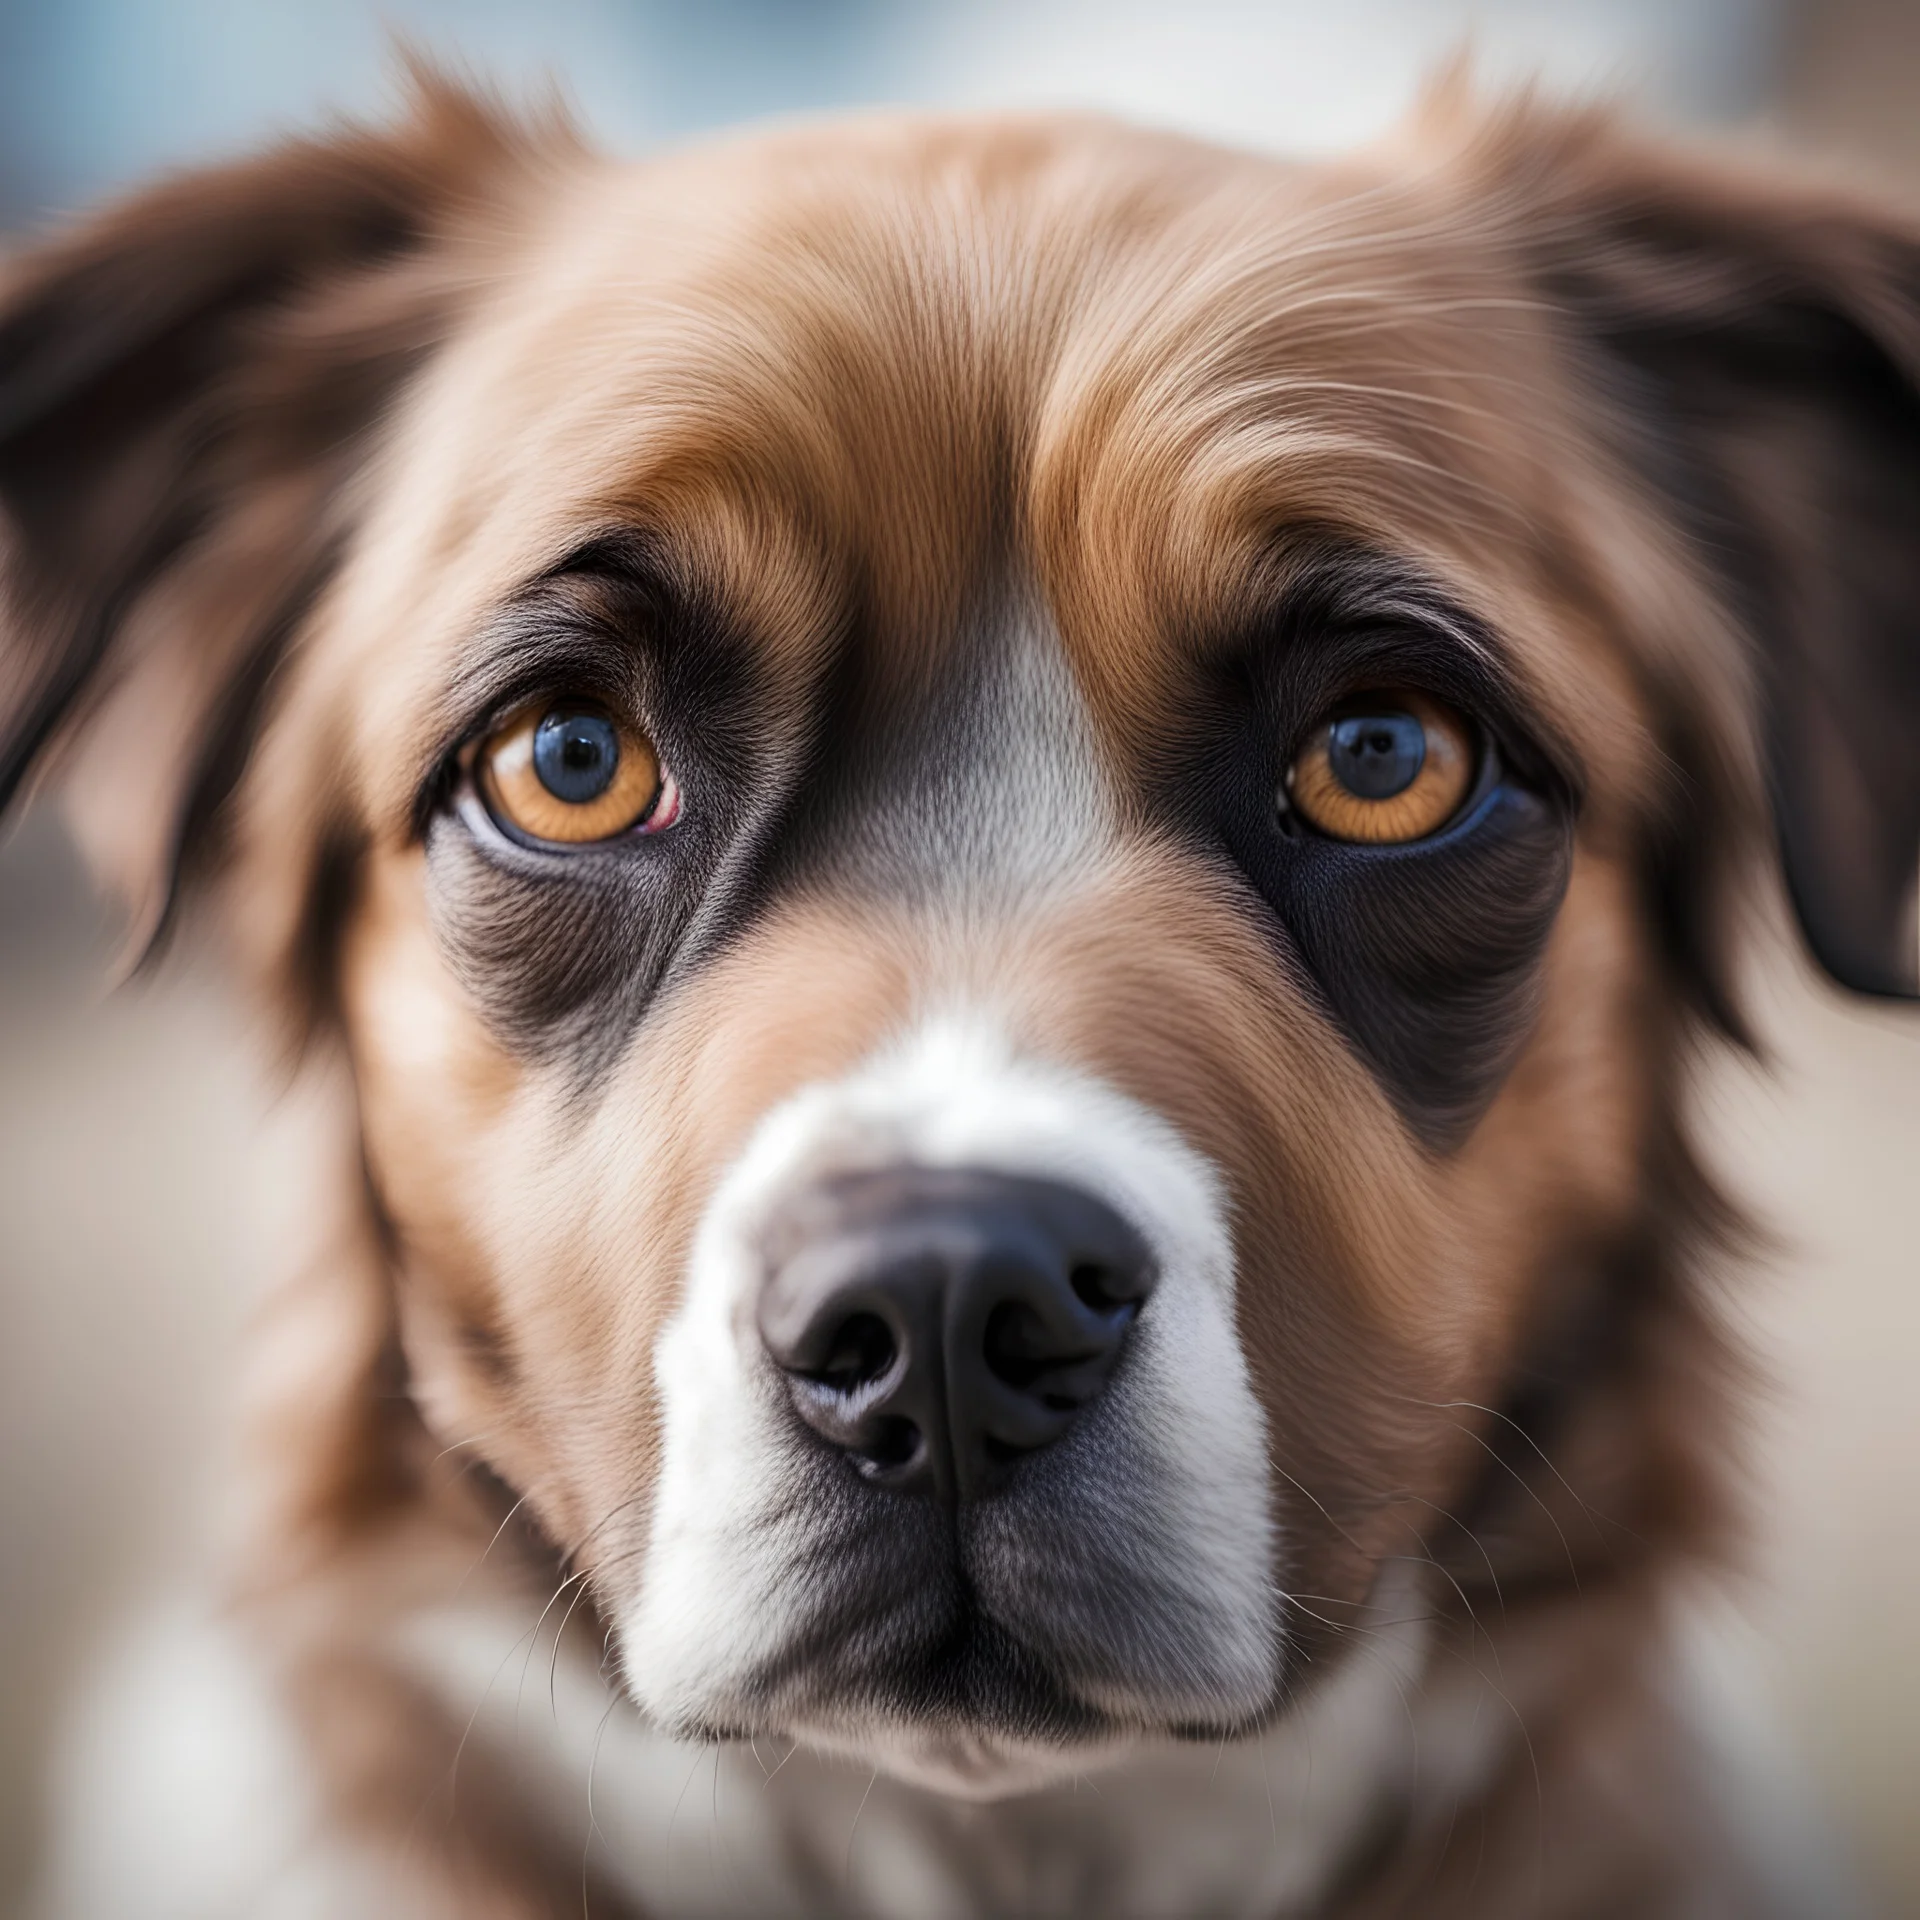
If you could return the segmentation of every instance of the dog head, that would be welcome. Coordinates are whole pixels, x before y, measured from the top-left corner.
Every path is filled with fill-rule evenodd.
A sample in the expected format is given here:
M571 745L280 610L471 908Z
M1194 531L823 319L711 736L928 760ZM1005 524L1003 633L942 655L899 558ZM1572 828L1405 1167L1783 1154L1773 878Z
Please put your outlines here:
M1912 995L1920 818L1920 245L1869 206L1637 145L1603 119L1446 106L1357 162L1307 170L1083 121L887 123L779 134L622 168L431 88L412 123L170 183L15 261L0 310L0 492L9 525L5 778L54 765L88 843L152 934L196 875L214 874L263 979L349 1067L407 1419L479 1455L586 1578L633 1698L677 1731L786 1731L954 1786L993 1792L1146 1735L1225 1736L1280 1715L1407 1569L1552 1592L1697 1542L1711 1519L1717 1344L1689 1264L1718 1217L1676 1116L1690 1038L1738 1027L1729 974L1741 889L1773 843L1814 953L1852 987ZM353 1482L359 1512L410 1497L399 1444ZM392 1378L370 1365L347 1392L379 1448Z

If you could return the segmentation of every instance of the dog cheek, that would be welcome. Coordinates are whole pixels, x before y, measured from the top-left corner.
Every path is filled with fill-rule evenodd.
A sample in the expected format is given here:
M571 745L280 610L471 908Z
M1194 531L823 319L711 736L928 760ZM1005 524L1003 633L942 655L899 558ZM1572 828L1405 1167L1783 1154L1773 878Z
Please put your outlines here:
M706 1203L761 1112L795 1087L837 1073L895 1019L907 996L905 965L883 925L855 924L825 909L781 915L677 987L636 1030L617 1062L584 1093L561 1076L528 1070L493 1125L467 1205L479 1243L473 1264L488 1274L514 1373L508 1392L481 1380L474 1352L445 1350L466 1394L505 1413L528 1465L522 1491L534 1491L556 1537L620 1585L639 1578L662 1455L659 1335L680 1303L692 1242ZM458 1247L459 1219L440 1221L439 1247ZM451 1277L443 1268L433 1279L443 1301Z
M417 850L370 862L359 910L342 946L341 999L368 1173L404 1265L434 1274L464 1274L483 1285L490 1265L481 1254L495 1210L513 1207L521 1177L512 1148L516 1121L527 1103L529 1074L494 1044L440 957L427 923Z
M1631 869L1620 859L1581 849L1576 853L1569 889L1543 964L1540 1012L1534 1034L1480 1128L1458 1156L1451 1177L1480 1242L1492 1246L1522 1234L1530 1244L1513 1248L1499 1263L1502 1272L1524 1264L1571 1223L1622 1220L1640 1200L1644 1144L1656 1105L1651 1053L1664 1004Z
M367 1174L384 1222L414 1393L433 1427L449 1443L506 1429L526 1384L513 1300L499 1281L515 1218L537 1210L524 1170L539 1163L523 1143L526 1112L538 1104L526 1069L496 1046L442 960L426 920L422 855L413 850L370 860L358 911L342 945L341 1003L355 1080Z
M1139 852L1104 885L1023 942L1013 981L1029 1046L1099 1075L1171 1122L1224 1175L1231 1201L1236 1276L1234 1322L1255 1395L1267 1418L1276 1510L1287 1514L1288 1578L1323 1594L1361 1599L1382 1554L1409 1546L1422 1500L1439 1498L1453 1475L1461 1436L1446 1409L1479 1374L1479 1359L1502 1341L1499 1293L1487 1288L1434 1156L1419 1145L1302 981L1281 964L1254 919L1201 863L1162 852ZM1143 924L1163 930L1152 942L1138 938Z

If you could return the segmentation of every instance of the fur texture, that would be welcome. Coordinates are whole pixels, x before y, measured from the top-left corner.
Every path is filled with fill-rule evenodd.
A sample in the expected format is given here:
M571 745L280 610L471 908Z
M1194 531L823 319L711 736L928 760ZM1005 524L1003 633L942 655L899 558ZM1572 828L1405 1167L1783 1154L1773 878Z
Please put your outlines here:
M1746 890L1775 843L1816 954L1863 991L1914 992L1920 808L1920 236L1848 192L1642 143L1605 116L1442 96L1380 150L1304 169L1085 120L875 120L712 145L628 167L427 81L411 119L170 182L15 257L0 288L1 778L59 777L84 840L151 940L202 885L337 1121L313 1174L328 1217L262 1330L250 1393L250 1524L217 1631L232 1725L273 1748L278 1856L274 1913L1312 1914L1328 1920L1810 1912L1743 1836L1670 1681L1675 1597L1729 1540L1724 1468L1739 1380L1707 1284L1739 1232L1688 1148L1681 1101L1695 1048L1742 1032L1730 978ZM1099 1416L958 1515L867 1487L788 1420L752 1326L757 1220L801 1175L903 1161L1071 1175L1130 1217L1162 1271ZM671 830L561 853L504 830L470 779L475 742L523 700L564 693L630 716L675 774L684 808ZM1470 718L1478 784L1441 831L1399 847L1306 832L1280 800L1302 738L1354 688L1414 686ZM155 1893L191 1849L160 1819L114 1912L267 1911L233 1851L224 1892ZM707 1861L677 1856L681 1803L707 1792Z

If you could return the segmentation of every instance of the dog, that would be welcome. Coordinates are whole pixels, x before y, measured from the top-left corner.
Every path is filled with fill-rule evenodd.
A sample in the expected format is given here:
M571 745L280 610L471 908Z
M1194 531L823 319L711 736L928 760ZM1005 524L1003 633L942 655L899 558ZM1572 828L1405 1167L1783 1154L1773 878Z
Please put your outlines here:
M1703 1048L1748 1044L1735 973L1777 873L1817 961L1857 992L1920 994L1920 226L1850 187L1645 139L1610 113L1443 87L1388 141L1344 162L1297 166L1086 118L880 118L763 133L615 166L569 131L424 75L404 116L160 183L14 255L0 297L6 792L52 784L149 952L194 912L221 929L317 1112L314 1219L253 1343L238 1536L219 1609L119 1690L74 1909L98 1914L455 1915L1747 1916L1827 1912L1697 1703L1684 1643L1687 1595L1734 1551L1742 1363L1713 1291L1744 1230L1690 1146L1684 1092Z

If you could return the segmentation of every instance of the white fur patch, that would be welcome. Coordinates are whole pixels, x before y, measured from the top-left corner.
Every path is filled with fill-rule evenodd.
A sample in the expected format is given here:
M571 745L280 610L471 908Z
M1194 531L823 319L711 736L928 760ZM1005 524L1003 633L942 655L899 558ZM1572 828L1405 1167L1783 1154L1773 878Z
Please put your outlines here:
M1820 1920L1868 1920L1870 1905L1849 1871L1835 1833L1820 1814L1811 1782L1789 1742L1779 1714L1777 1678L1768 1672L1767 1651L1729 1594L1712 1587L1684 1593L1677 1608L1671 1655L1674 1697L1704 1761L1699 1774L1753 1881L1756 1918L1818 1915Z
M1191 1614L1183 1685L1143 1704L1166 1720L1220 1720L1260 1708L1273 1687L1280 1628L1264 1422L1233 1327L1233 1250L1218 1177L1164 1120L1092 1077L1016 1056L983 1017L938 1017L840 1081L808 1087L766 1116L713 1198L695 1242L684 1299L656 1349L665 1457L639 1589L619 1622L624 1670L635 1699L666 1724L748 1722L751 1679L809 1625L809 1571L820 1563L819 1518L806 1496L817 1463L796 1443L783 1385L759 1342L760 1235L772 1211L804 1184L831 1174L895 1164L975 1167L1069 1180L1114 1206L1153 1248L1160 1273L1102 1413L1134 1462L1121 1524L1130 1561ZM814 1734L898 1771L941 1779L951 1790L992 1793L1063 1775L1076 1763L1062 1752L920 1749L900 1729L813 1728ZM1092 1704L1123 1711L1142 1702L1094 1697Z
M95 1673L71 1723L57 1767L44 1887L33 1910L37 1920L337 1920L392 1908L392 1887L336 1835L328 1835L296 1737L265 1678L227 1627L184 1603L145 1620Z
M873 1767L776 1743L700 1745L662 1735L607 1692L588 1659L564 1653L553 1671L513 1617L478 1607L418 1619L408 1637L407 1660L480 1740L502 1752L562 1832L591 1834L579 1842L596 1870L623 1884L643 1911L674 1920L979 1920L1014 1913L1040 1920L1162 1920L1177 1913L1264 1920L1311 1910L1381 1804L1433 1769L1416 1722L1428 1634L1410 1583L1392 1604L1383 1596L1367 1646L1263 1738L1219 1744L1146 1743L1115 1764L1092 1764L1040 1792L981 1804L893 1778Z

